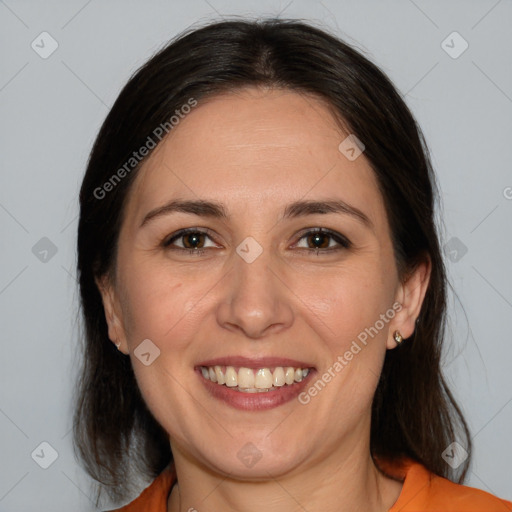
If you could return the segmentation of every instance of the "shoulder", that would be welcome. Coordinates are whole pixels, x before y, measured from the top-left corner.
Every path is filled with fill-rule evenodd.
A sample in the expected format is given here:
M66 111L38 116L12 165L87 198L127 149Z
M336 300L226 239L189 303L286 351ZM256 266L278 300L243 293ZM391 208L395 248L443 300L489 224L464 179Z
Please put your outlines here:
M133 501L122 507L108 512L145 512L149 510L152 512L167 512L167 503L169 494L176 479L175 467L172 463L167 466L149 486L145 488L139 496Z
M427 512L431 511L456 512L512 512L512 502L500 498L483 490L455 483L447 479L434 474L421 464L410 459L405 459L398 468L398 473L402 475L403 483L401 494L389 512Z
M512 512L512 502L500 498L483 490L467 486L454 483L444 478L431 474L429 489L431 495L428 499L430 504L434 507L447 504L447 500L449 500L449 508L444 510L480 512Z

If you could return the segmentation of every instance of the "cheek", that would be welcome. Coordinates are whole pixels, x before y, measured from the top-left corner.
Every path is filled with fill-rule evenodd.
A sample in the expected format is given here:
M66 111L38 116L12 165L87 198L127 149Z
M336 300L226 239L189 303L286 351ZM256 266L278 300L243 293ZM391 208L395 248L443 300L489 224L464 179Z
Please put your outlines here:
M325 357L323 361L323 372L318 377L319 381L315 389L310 389L314 396L326 383L327 392L322 406L318 402L318 407L327 407L334 402L345 404L340 415L351 414L357 418L372 401L386 352L386 341L388 334L388 326L395 313L392 308L393 294L393 273L383 273L379 262L375 259L372 264L366 263L360 266L352 266L333 272L318 279L303 277L294 289L303 302L302 314L318 336ZM337 414L327 410L324 414Z
M383 276L378 265L367 265L353 266L343 268L331 269L327 272L311 274L303 273L295 278L295 284L291 286L296 296L301 299L298 303L302 305L303 314L316 326L316 330L323 340L331 345L333 350L340 350L366 328L372 326L379 318L381 314L391 307L392 292L393 288L389 278Z
M174 428L179 430L181 419L186 416L188 402L180 392L190 373L190 357L188 350L198 329L198 307L194 308L211 285L198 279L188 280L174 269L165 268L165 265L156 266L146 265L130 265L130 271L124 274L125 307L123 309L123 316L134 374L144 400L157 419L169 430L169 417L175 422ZM147 366L139 361L137 347L146 339L151 340L158 348L158 356Z
M189 345L200 325L211 296L216 283L221 276L213 269L209 270L199 264L194 268L184 268L154 259L154 260L142 260L126 265L123 280L124 297L123 318L129 346L131 351L143 340L147 338L155 342L162 352L172 349L172 354L178 354ZM172 365L176 368L176 357Z
M179 277L170 272L166 272L146 266L134 265L125 274L123 281L124 296L123 319L129 343L132 347L143 339L149 338L158 343L174 324L179 325L179 321L190 307L189 301L190 297L184 292L187 288Z

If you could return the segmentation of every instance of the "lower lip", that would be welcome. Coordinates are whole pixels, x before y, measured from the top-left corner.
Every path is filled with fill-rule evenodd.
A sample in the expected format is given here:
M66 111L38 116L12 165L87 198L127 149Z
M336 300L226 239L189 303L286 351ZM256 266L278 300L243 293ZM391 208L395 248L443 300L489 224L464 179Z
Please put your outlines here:
M284 385L274 390L266 392L247 393L238 391L225 385L220 385L208 380L203 377L200 368L196 372L209 393L214 397L223 401L234 408L242 410L266 410L274 408L290 401L297 397L304 389L315 371L311 369L307 376L302 381L289 385Z

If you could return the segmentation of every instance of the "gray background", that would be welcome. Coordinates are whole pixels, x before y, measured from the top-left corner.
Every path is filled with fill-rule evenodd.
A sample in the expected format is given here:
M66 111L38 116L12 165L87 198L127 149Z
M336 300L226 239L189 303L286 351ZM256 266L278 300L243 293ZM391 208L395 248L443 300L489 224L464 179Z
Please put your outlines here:
M511 149L512 119L511 0L451 1L269 1L198 0L178 1L0 1L0 129L1 150L0 225L1 230L0 301L2 336L0 364L0 442L1 448L0 511L28 511L95 510L89 498L89 480L74 460L71 444L71 390L77 367L75 252L78 189L91 145L103 119L129 76L163 43L193 23L235 14L255 16L268 15L319 21L364 51L390 75L419 120L431 148L442 191L444 224L442 244L448 244L446 261L455 292L450 295L450 325L444 370L469 422L475 444L474 461L467 483L512 500L512 380L510 376L512 299L511 243L512 196ZM49 449L37 459L40 442L50 443L59 456L47 470L35 463L51 462ZM57 50L45 60L30 46L34 40L39 52L51 50L51 42L44 30L59 44ZM456 58L464 43L458 36L446 38L456 30L470 46Z

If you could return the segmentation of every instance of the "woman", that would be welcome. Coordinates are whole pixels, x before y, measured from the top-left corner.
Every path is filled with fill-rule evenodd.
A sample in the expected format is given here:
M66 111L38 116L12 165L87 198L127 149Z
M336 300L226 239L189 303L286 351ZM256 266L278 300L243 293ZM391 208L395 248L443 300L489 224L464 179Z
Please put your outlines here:
M372 63L337 38L299 21L270 20L255 22L234 21L215 23L182 35L149 60L128 82L103 124L92 151L80 195L78 267L85 326L84 367L79 383L74 429L75 444L87 470L119 505L136 497L130 483L140 474L155 481L123 511L245 510L511 511L512 503L462 484L469 468L472 441L465 421L441 374L440 359L445 318L446 277L434 221L435 179L420 129L392 84Z

